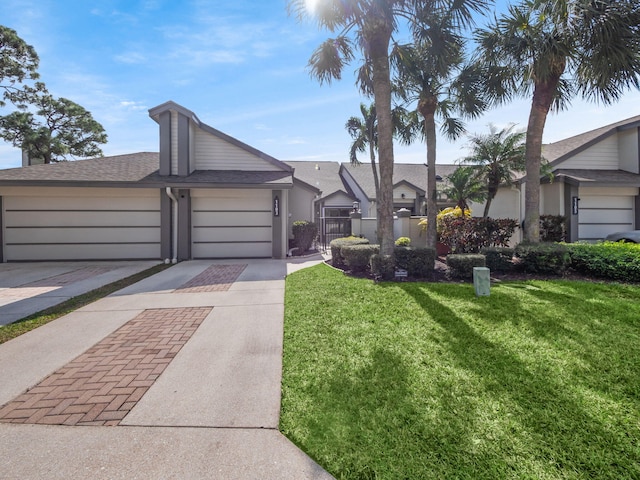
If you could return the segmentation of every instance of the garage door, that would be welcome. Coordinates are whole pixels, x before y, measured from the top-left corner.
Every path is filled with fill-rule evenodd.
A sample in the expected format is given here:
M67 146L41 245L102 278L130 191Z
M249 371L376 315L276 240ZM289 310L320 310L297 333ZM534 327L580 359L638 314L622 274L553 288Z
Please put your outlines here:
M634 196L614 196L586 195L580 194L579 209L579 240L591 241L602 239L609 234L614 232L634 229Z
M272 195L270 190L222 190L192 190L192 258L271 258L273 254L272 249L272 216L271 207Z
M125 189L108 194L3 196L5 257L6 261L59 260L153 259L160 259L160 197L158 189L135 193Z

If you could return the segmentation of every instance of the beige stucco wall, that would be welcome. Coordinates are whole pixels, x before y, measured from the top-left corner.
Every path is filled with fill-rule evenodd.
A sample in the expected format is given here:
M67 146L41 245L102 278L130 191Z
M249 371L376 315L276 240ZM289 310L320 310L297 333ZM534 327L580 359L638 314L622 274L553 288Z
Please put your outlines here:
M310 222L314 221L314 211L313 204L315 197L315 193L297 185L294 185L293 189L289 191L289 208L288 231L288 238L292 238L292 224L296 221L305 220Z

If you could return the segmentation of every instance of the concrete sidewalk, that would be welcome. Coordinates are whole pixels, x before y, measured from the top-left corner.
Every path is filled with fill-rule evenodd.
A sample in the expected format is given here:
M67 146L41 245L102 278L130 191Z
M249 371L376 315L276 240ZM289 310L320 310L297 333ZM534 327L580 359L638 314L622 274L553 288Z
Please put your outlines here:
M291 263L277 260L186 261L51 323L0 346L0 443L0 470L5 478L190 478L292 478L333 478L278 432L282 354L284 278L288 271L318 262L301 259Z

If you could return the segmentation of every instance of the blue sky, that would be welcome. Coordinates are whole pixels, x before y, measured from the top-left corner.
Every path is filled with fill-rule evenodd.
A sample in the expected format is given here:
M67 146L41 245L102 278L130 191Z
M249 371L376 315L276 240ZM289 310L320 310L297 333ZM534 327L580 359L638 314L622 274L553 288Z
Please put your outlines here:
M106 155L158 150L158 125L148 117L148 110L170 99L193 111L204 122L281 160L347 161L350 139L344 127L347 118L359 113L360 96L354 86L354 64L345 70L342 81L322 86L309 76L306 66L311 53L330 34L319 30L312 22L301 23L286 14L286 0L190 0L103 0L96 2L81 0L4 0L0 5L0 23L16 30L39 53L41 78L55 96L66 97L84 106L106 128L110 142L102 148ZM607 107L576 101L568 111L553 115L548 120L544 142L552 142L629 117L640 114L640 92L634 91L627 94L619 104ZM484 133L489 123L504 125L511 122L526 126L529 108L526 100L488 111L482 118L467 124L469 132ZM438 163L452 163L465 154L465 138L453 143L439 138ZM425 162L425 145L396 148L396 163ZM20 166L20 151L0 142L0 169Z

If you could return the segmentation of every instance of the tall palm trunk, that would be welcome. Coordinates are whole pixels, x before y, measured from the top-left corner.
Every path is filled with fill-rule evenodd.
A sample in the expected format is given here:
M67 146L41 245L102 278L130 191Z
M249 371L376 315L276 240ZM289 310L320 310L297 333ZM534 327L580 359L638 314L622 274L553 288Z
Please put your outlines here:
M540 239L540 174L542 151L542 138L547 116L553 101L553 96L559 82L560 74L543 82L536 82L534 90L532 105L529 117L526 140L526 169L525 200L524 241L528 243L538 243Z
M435 112L437 108L437 99L433 97L419 100L418 106L418 110L424 119L423 125L427 148L427 218L426 241L427 247L435 248L437 241L437 194L436 171L436 135Z
M376 211L376 217L378 220L381 216L380 209L380 205L379 201L377 201L380 197L380 184L379 179L378 168L376 164L376 160L375 147L373 140L369 141L369 146L371 165L374 181L376 203L375 201ZM378 245L382 243L380 235L378 233L377 238ZM371 136L369 137L372 139L375 137ZM370 134L374 134L371 131Z
M368 37L370 59L372 63L373 79L373 87L378 127L378 160L380 171L380 180L377 210L378 215L377 224L378 238L380 238L380 253L384 255L392 255L394 251L393 212L393 166L394 162L393 147L393 129L391 111L391 89L390 72L388 51L391 34L391 29L384 25L375 29L375 33Z

